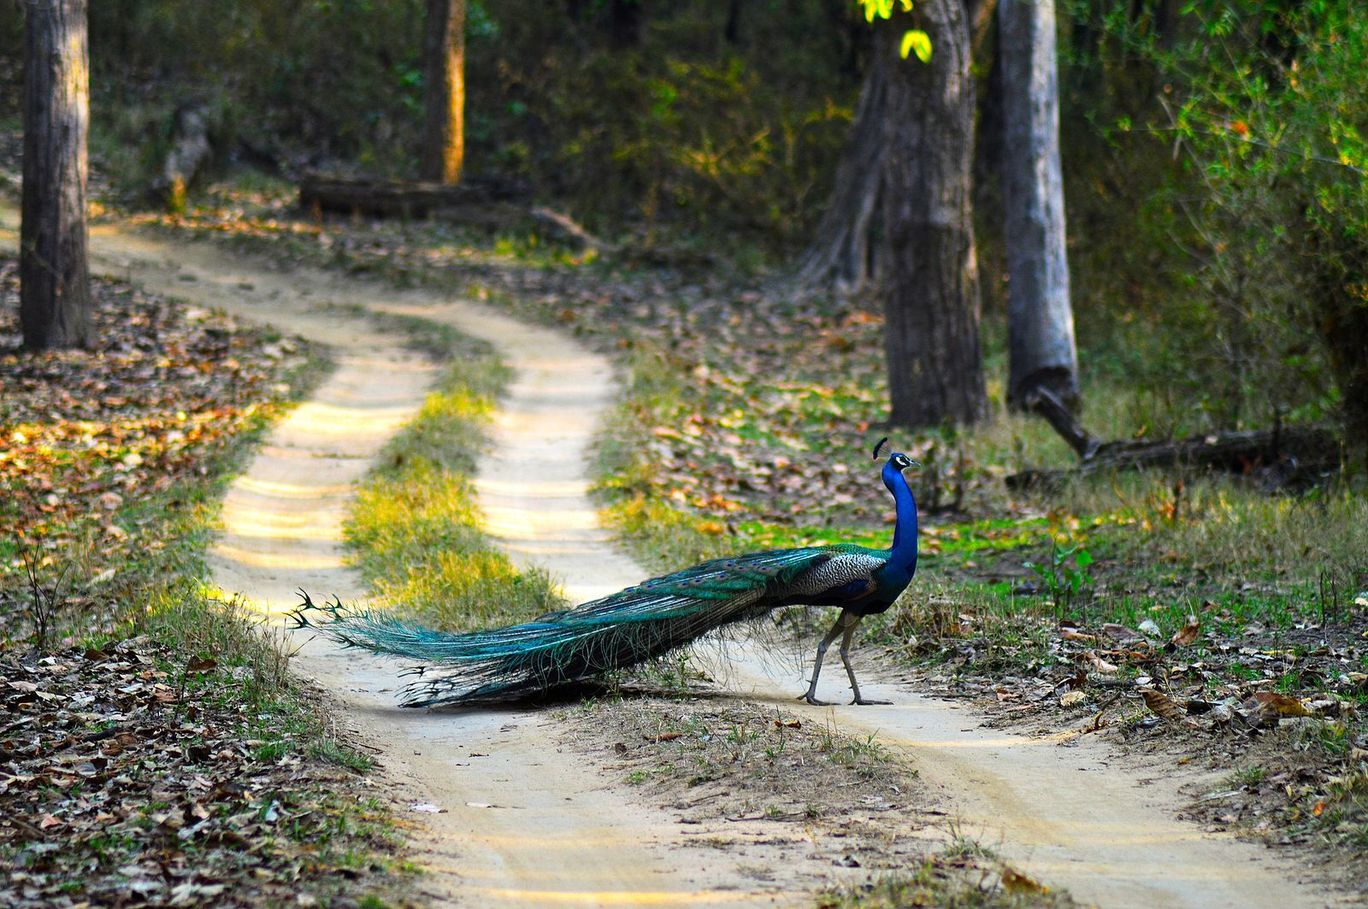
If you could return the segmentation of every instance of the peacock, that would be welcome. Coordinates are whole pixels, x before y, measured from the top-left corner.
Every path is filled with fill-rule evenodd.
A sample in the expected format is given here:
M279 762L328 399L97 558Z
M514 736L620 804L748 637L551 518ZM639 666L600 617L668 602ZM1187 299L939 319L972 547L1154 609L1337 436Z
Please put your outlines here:
M801 699L816 705L827 705L815 695L827 648L840 636L839 652L857 705L890 703L863 698L849 656L850 644L863 617L887 611L911 582L917 566L917 505L904 473L917 462L894 450L882 466L882 481L895 499L896 529L889 550L842 544L772 550L707 561L569 609L552 612L528 622L492 630L458 634L432 630L381 612L349 609L336 599L319 607L301 590L302 603L293 614L298 626L312 629L338 644L422 662L418 681L407 686L404 707L428 707L520 698L660 657L724 626L760 617L779 607L793 605L840 607L839 617L818 644L812 678ZM873 458L877 461L886 438L874 445Z

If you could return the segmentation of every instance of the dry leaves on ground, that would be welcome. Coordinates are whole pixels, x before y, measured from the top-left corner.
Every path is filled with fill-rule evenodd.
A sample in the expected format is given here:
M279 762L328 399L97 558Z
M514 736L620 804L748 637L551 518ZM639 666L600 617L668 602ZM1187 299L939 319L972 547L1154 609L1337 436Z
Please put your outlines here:
M288 718L257 715L271 704L233 696L242 691L211 659L177 668L177 655L143 637L83 651L65 650L37 659L0 651L0 847L9 868L0 875L0 904L14 908L94 905L252 906L325 898L339 889L339 882L379 870L355 858L386 847L380 824L366 824L367 812L343 807L367 798L365 787L353 773L310 755L289 732Z
M308 361L302 342L239 326L226 317L148 295L118 281L93 280L95 347L90 351L22 352L19 327L17 274L13 261L0 260L0 461L0 613L13 610L27 600L26 554L47 581L74 558L86 569L59 593L69 606L85 606L129 564L167 545L156 528L188 503L169 498L158 511L144 507L150 497L166 494L188 479L206 478L209 461L228 439L263 419L290 394L288 379Z

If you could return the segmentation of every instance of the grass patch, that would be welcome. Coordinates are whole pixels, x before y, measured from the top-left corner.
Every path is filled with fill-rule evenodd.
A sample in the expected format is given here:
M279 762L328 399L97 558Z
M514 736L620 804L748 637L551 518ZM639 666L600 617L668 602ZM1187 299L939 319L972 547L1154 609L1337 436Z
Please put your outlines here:
M345 535L363 575L379 597L434 628L459 631L523 621L565 605L552 579L542 571L520 571L483 533L472 481L486 425L509 374L488 345L448 332L445 354L449 359L441 385L430 394L418 416L389 443L361 489L345 527ZM427 323L408 323L426 335Z
M816 902L817 909L902 909L925 906L940 909L1056 909L1075 906L1074 901L1066 894L1057 893L986 855L978 848L961 845L924 859L917 870L886 875L871 883L860 887L830 890L820 895Z

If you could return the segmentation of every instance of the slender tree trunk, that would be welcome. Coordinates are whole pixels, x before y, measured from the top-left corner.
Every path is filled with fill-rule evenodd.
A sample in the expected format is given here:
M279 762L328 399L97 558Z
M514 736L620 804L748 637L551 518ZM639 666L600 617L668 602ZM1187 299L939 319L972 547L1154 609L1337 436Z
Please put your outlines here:
M91 332L86 215L88 97L87 0L38 0L26 4L24 71L22 214L20 250L21 324L25 347L36 350L90 345Z
M796 271L795 282L804 289L816 292L834 291L843 296L860 295L877 284L882 264L879 259L880 245L876 240L882 226L880 202L888 115L887 102L887 70L889 63L881 45L870 63L851 128L835 176L835 183L829 204L818 226L813 240Z
M639 46L642 42L645 15L644 0L609 0L608 9L610 46L616 50L625 50Z
M1008 275L1009 367L1008 403L1022 408L1033 390L1045 386L1068 404L1078 399L1077 364L1065 239L1065 216L1059 141L1059 117L1054 0L999 0L998 13L1004 134L1001 160L1004 179L1005 244Z
M889 26L881 29L881 52L889 62L887 148L884 165L883 208L889 267L881 288L886 319L885 339L893 424L913 427L975 422L986 415L987 405L979 342L980 302L972 216L971 179L975 103L966 15L961 0L920 0L911 16L896 12ZM907 28L923 28L929 35L934 50L929 64L897 58L899 39Z
M464 36L466 16L466 0L428 0L425 45L425 77L426 111L422 173L425 179L451 184L459 181L463 162L464 62Z
M724 40L730 45L736 46L740 41L740 23L743 0L729 0L727 16L724 27Z

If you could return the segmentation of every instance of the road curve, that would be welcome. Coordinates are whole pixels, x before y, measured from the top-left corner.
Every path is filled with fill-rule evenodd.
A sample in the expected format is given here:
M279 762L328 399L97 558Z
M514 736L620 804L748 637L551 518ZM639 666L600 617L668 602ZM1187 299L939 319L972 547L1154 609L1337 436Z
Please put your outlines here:
M338 532L351 490L387 437L415 412L436 371L367 322L321 305L338 303L438 320L493 343L516 375L495 422L492 451L481 465L476 486L491 532L520 564L544 566L561 578L574 599L586 599L638 582L645 573L612 546L588 497L586 453L606 408L618 393L609 362L563 334L518 322L480 305L419 291L399 292L316 270L271 271L199 244L175 243L102 227L93 236L97 266L162 292L327 342L338 367L312 398L278 426L225 501L223 537L211 558L216 582L274 614L292 605L297 586L355 601L366 594L345 562ZM683 845L671 818L638 805L558 748L544 716L525 712L407 713L393 707L394 665L313 642L301 654L297 664L344 704L346 715L381 754L403 801L441 812L415 811L434 899L493 906L598 905L771 905L803 902L779 883L760 884L717 856ZM900 687L869 684L870 693L897 701L895 707L834 710L843 730L876 734L884 746L905 752L961 820L961 827L1026 871L1088 903L1115 909L1326 906L1340 903L1294 875L1262 847L1204 833L1174 818L1181 799L1176 778L1150 779L1117 763L1100 743L1029 738L984 730L972 714ZM733 683L741 695L794 708L802 680L744 646L735 655ZM829 696L839 698L839 672L828 672Z

